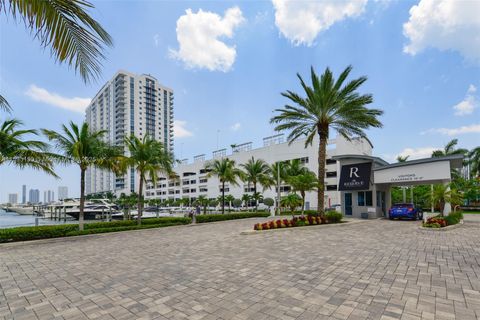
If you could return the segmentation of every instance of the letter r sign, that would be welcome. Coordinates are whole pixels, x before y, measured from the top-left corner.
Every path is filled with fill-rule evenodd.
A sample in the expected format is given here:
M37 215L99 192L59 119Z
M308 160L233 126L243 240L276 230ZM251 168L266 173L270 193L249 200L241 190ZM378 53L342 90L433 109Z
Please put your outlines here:
M357 173L359 169L358 167L351 167L350 170L350 178L354 177L353 176L353 175L357 178L359 178L359 175Z

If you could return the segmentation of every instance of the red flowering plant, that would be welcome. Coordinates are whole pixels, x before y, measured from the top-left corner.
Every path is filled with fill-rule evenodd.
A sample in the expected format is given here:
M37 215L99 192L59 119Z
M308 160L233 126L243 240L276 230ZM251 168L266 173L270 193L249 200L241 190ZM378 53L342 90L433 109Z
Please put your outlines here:
M434 216L436 217L431 217L427 219L427 221L422 225L425 227L442 227L442 228L447 226L447 222L444 217Z

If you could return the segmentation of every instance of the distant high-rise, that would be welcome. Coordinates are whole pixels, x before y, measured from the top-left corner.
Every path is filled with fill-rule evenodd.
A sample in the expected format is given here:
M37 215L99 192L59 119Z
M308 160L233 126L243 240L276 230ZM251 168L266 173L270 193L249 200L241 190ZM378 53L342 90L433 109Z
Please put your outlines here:
M8 202L13 205L13 204L17 204L18 200L18 195L17 193L13 193L8 195L8 200L9 198Z
M26 194L26 185L23 185L22 188L22 202L24 205L27 201Z
M58 189L58 199L59 201L68 198L68 187L66 186L59 186Z
M40 202L40 191L37 189L30 189L29 192L29 202L33 204L36 204Z
M106 130L105 140L113 144L123 146L124 138L133 135L142 138L147 134L164 144L167 150L173 154L173 90L163 86L153 76L144 74L139 75L124 71L118 71L113 78L104 85L96 95L86 110L86 120L91 130ZM128 194L133 191L137 190L139 176L132 168L125 175L117 176L111 172L94 168L88 168L86 175L86 194L111 191Z

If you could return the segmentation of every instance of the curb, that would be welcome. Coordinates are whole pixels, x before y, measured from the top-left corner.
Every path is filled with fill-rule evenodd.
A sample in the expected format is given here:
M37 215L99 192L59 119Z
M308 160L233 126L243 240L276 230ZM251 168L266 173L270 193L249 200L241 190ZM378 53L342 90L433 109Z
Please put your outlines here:
M419 228L420 230L436 232L444 232L461 227L462 225L463 227L464 221L462 220L457 224L448 226L441 228L431 228L420 226Z
M281 228L262 230L247 230L240 232L240 235L251 235L272 232L290 231L297 230L303 230L317 228L322 227L326 228L329 227L337 227L355 224L368 222L370 220L364 219L366 220L349 220L339 223L328 224L312 225L305 226L299 227L295 227Z

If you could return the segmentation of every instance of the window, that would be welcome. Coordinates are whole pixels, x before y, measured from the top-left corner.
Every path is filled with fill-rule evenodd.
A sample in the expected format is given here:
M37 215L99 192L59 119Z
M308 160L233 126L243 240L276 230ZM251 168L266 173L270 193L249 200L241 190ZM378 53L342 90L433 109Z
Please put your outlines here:
M371 206L373 205L372 192L373 191L369 191L365 192L361 191L362 192L358 192L358 206Z
M337 172L335 171L331 171L333 172L326 172L326 177L329 178L337 177Z
M326 159L326 163L327 165L336 164L336 160L330 159Z
M357 197L358 206L365 206L365 192L358 192Z

